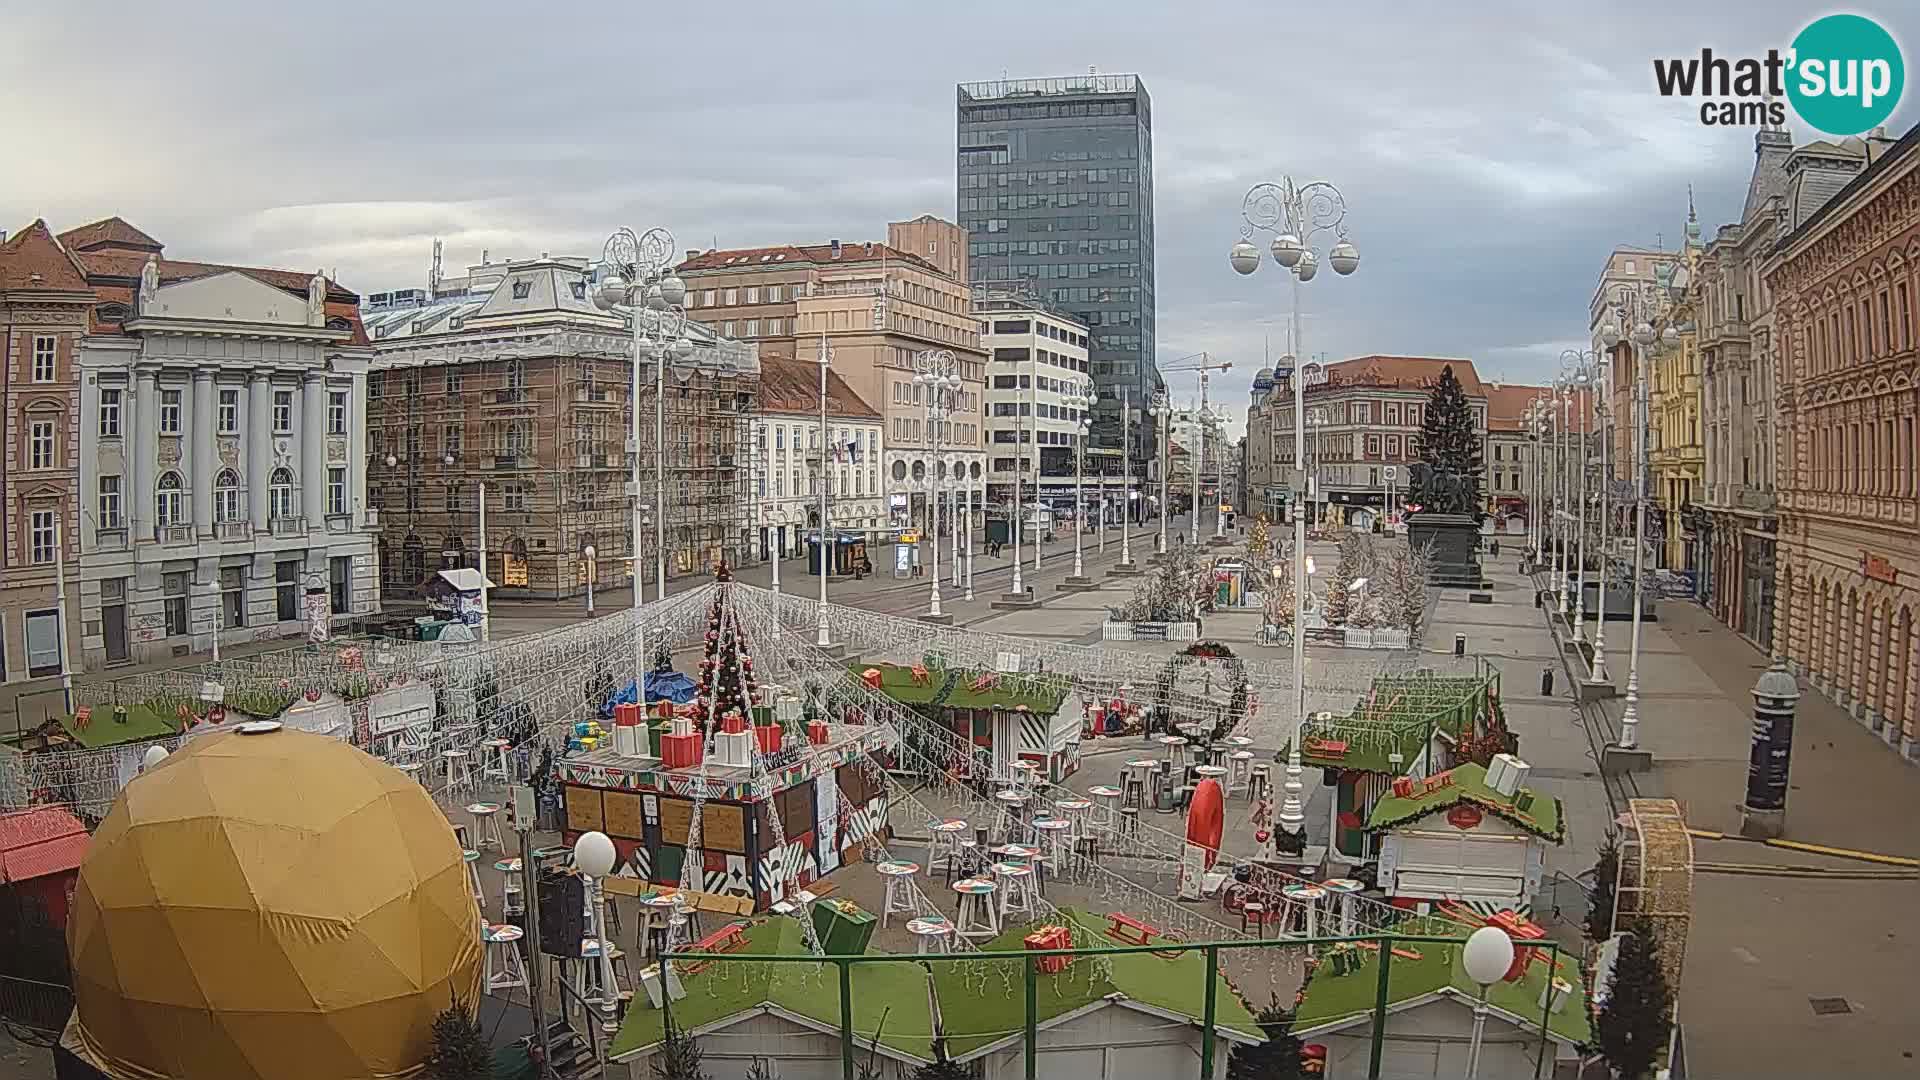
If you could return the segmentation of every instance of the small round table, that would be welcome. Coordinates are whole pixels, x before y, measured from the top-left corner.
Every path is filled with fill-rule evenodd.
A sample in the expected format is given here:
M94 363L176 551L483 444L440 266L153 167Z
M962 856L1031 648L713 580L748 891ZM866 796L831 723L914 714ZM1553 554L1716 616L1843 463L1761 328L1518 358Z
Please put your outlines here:
M907 931L916 937L917 954L944 953L948 951L947 940L955 931L955 925L943 916L931 915L911 919L906 925Z
M965 937L991 938L1000 934L1000 912L991 898L998 888L994 881L980 878L966 878L953 883L951 888L959 896L958 916L956 922L956 934Z
M1185 747L1191 742L1187 737L1179 735L1164 735L1159 737L1158 741L1167 748L1168 759L1172 768L1177 770L1183 767L1185 762Z
M1318 911L1317 902L1326 895L1326 890L1317 885L1303 882L1293 882L1282 887L1282 895L1290 902L1304 906L1305 914L1304 935L1310 938L1317 936L1318 924Z
M1043 818L1032 821L1032 827L1036 832L1044 850L1043 857L1051 861L1053 872L1058 873L1067 865L1068 839L1074 827L1070 820L1059 818Z
M1195 775L1202 778L1210 778L1218 781L1227 776L1229 771L1226 767L1208 764L1195 766Z
M484 749L482 771L483 779L495 779L502 783L513 783L512 769L509 754L513 744L509 739L496 738L480 743Z
M1358 880L1346 878L1337 878L1324 881L1319 886L1325 891L1339 897L1338 914L1339 935L1343 937L1352 936L1353 930L1355 901L1354 896L1366 887Z
M1228 737L1227 742L1231 745L1237 748L1244 749L1250 748L1255 741L1249 736L1235 734Z
M1022 759L1013 762L1011 767L1015 772L1016 781L1024 788L1032 788L1037 781L1040 770L1038 763Z
M517 943L525 936L522 927L510 924L488 924L481 931L483 943L483 984L489 992L497 990L511 990L528 986L527 971Z
M1032 798L1027 791L1017 788L1007 788L996 793L995 798L1001 807L996 826L1008 840L1016 838L1020 829L1024 827L1021 817L1021 811Z
M961 840L971 828L970 823L964 819L951 818L928 823L929 837L927 860L929 866L941 866L943 859L949 862L959 854Z
M1003 920L1012 914L1032 915L1036 906L1034 900L1034 873L1032 864L999 862L993 864L990 869L995 881L1005 886L1001 894L1000 913Z
M886 884L881 919L883 930L887 925L890 915L896 913L911 915L916 911L915 892L910 880L921 870L919 864L904 860L890 859L876 864L875 870L886 879Z
M1098 812L1092 815L1093 823L1109 828L1113 826L1115 810L1122 793L1120 788L1109 785L1096 785L1088 788L1088 794L1098 800Z
M504 845L497 817L503 808L502 804L487 802L476 802L465 807L466 812L473 816L475 820L474 845L479 848L491 847L497 850L503 849Z

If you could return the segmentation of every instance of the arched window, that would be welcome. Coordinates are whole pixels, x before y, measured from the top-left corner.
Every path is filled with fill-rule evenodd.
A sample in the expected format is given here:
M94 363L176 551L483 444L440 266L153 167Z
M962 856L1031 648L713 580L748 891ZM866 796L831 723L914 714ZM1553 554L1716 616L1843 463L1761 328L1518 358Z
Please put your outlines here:
M239 481L238 475L233 469L227 468L220 471L214 480L214 496L213 513L216 522L233 522L241 520Z
M293 499L294 477L287 467L278 467L271 473L269 481L269 518L275 520L293 517Z
M174 471L168 471L160 476L156 486L156 522L161 528L184 524L183 487L180 475Z

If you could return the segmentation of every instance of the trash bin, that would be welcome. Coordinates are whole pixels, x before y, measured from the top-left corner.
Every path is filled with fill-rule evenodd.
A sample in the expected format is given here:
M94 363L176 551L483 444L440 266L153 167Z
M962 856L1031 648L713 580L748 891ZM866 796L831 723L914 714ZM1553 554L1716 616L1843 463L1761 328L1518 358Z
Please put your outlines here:
M1453 655L1457 657L1464 657L1467 639L1465 634L1457 634L1454 636L1453 649Z
M1551 667L1544 667L1541 674L1541 696L1546 697L1552 697L1554 690L1554 675Z

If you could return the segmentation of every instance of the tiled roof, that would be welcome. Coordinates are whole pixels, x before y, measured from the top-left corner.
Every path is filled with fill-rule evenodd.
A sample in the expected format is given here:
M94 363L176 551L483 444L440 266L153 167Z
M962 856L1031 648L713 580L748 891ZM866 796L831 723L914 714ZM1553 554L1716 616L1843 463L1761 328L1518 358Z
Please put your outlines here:
M1522 418L1530 402L1537 396L1553 397L1554 393L1552 387L1488 382L1485 386L1488 403L1488 424L1491 431L1524 432L1525 428ZM1570 419L1570 430L1581 431L1592 430L1594 425L1592 391L1580 391L1575 398ZM1560 416L1557 402L1555 408L1556 424Z
M831 244L791 245L725 250L715 249L689 257L677 267L680 273L705 270L758 268L775 269L791 265L839 265L883 260L907 264L938 272L938 268L921 257L880 243L842 243L840 256L836 259Z
M1384 355L1370 355L1327 364L1328 385L1366 385L1407 389L1428 389L1439 379L1443 369L1451 366L1467 397L1484 397L1483 387L1471 360L1463 358L1443 358Z
M759 405L764 413L817 415L819 408L819 367L814 362L762 357ZM879 421L883 417L864 401L837 373L829 371L827 379L828 414L830 418Z
M33 809L0 815L0 883L16 882L78 868L84 857L90 839L83 823L68 811L55 807L41 807Z
M63 244L73 251L88 251L117 248L129 249L144 253L150 251L158 254L164 247L160 242L116 215L67 231L59 236Z
M42 220L37 220L0 244L0 290L49 290L86 291L87 284L72 256L62 247Z
M77 260L84 268L100 302L117 302L132 306L136 290L130 282L138 281L148 256L140 253L97 250L78 255ZM161 258L158 262L161 284L167 284L236 271L304 299L312 274L297 271L184 261ZM349 344L362 345L369 343L360 315L358 295L329 279L325 311L328 319L340 318L349 322L352 335ZM97 333L120 333L120 324L100 320L96 309L92 330Z

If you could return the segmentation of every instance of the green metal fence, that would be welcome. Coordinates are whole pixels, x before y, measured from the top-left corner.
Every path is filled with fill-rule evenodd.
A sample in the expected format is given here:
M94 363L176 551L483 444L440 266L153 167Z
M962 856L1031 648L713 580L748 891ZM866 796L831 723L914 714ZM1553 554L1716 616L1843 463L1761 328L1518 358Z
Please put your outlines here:
M1379 1078L1388 1030L1395 951L1414 946L1463 947L1466 937L1392 933L1355 936L1167 943L1073 948L918 955L896 954L840 955L714 953L677 951L672 954L677 972L698 964L796 964L832 967L838 983L839 1011L838 1030L843 1080L859 1080L858 1053L871 1042L855 1032L855 968L871 965L923 964L930 974L951 965L1018 964L1024 975L1024 1074L1027 1080L1038 1080L1039 995L1043 976L1034 960L1047 957L1085 958L1151 954L1162 956L1200 952L1204 958L1204 987L1198 1076L1205 1080L1215 1076L1216 1059L1221 1053L1216 1022L1221 1005L1218 993L1223 955L1241 951L1295 950L1309 953L1321 947L1345 944L1376 950L1379 958L1370 1007L1363 1009L1372 1022L1368 1077ZM1538 1040L1533 1057L1533 1077L1545 1076L1553 1052L1550 1041L1554 996L1549 992L1540 1012ZM1536 949L1548 957L1547 979L1553 979L1565 950L1559 943L1543 940L1517 944ZM662 993L663 1029L673 1030L672 1000ZM1361 1011L1334 1018L1314 1017L1316 1023L1359 1018Z

